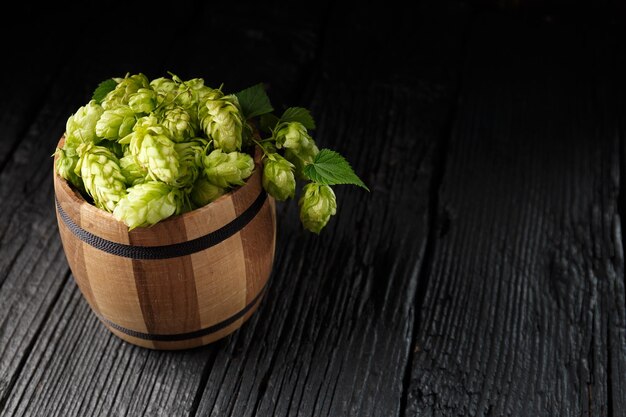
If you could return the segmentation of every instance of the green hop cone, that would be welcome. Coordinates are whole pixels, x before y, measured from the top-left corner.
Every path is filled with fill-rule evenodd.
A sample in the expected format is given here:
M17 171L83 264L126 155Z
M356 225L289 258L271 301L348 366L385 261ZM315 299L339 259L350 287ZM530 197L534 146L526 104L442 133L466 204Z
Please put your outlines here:
M104 140L99 143L99 146L102 146L110 150L118 159L124 156L124 146L120 144L116 141L108 140Z
M264 189L273 197L277 200L282 201L295 196L296 182L294 174L295 166L287 160L278 154L270 154L264 162L262 181Z
M191 88L185 84L181 83L182 84L178 84L178 88L175 94L175 98L174 103L179 106L183 108L188 109L196 105L197 105L196 96Z
M315 142L309 134L305 126L298 122L289 122L285 123L281 123L277 128L274 134L276 141L277 148L285 148L285 157L296 166L295 171L299 178L306 178L303 173L303 169L305 165L312 163L319 150Z
M174 144L166 135L157 135L145 134L142 139L137 159L148 170L148 174L152 179L162 181L169 184L175 184L177 178L179 173L179 163Z
M149 113L156 109L157 96L155 91L149 88L139 88L136 93L131 94L128 101L129 105L133 112L138 113Z
M146 169L148 173L148 177L153 180L159 180L171 185L175 184L179 173L179 169L180 165L173 141L166 135L167 130L157 122L156 116L150 115L139 119L135 125L132 133L120 140L120 144L128 144L128 148L131 154L135 156L140 165Z
M159 120L155 114L151 114L139 118L133 128L134 132L148 133L159 134L163 134L167 133L166 129L159 123Z
M131 230L138 227L148 227L181 211L182 209L182 195L181 191L162 182L156 181L150 181L127 188L127 194L118 203L113 212L114 217L119 221L123 221Z
M286 122L278 125L274 135L277 147L290 149L295 151L299 151L309 149L315 147L315 142L309 134L305 126L298 122Z
M128 153L121 158L120 159L120 166L125 179L128 186L133 186L141 183L146 182L147 170L140 165L134 155Z
M252 174L254 167L254 159L248 154L236 151L225 153L220 149L215 149L210 154L203 157L204 172L208 180L215 185L224 188L228 188L244 184L246 179Z
M82 106L73 114L69 117L66 123L65 136L65 142L68 147L74 148L78 147L81 143L92 143L97 144L101 139L96 132L97 123L104 111L104 110L95 100L91 100L86 105Z
M136 122L135 113L129 106L121 105L118 107L104 111L97 122L95 129L97 136L111 140L118 140L131 133Z
M185 83L190 89L192 97L190 101L190 105L184 107L186 111L190 114L193 125L197 132L200 129L199 114L198 110L201 103L207 100L213 100L222 98L225 94L219 89L214 89L205 85L204 84L204 80L200 78L196 78L186 81Z
M191 201L198 207L202 207L208 204L224 194L225 194L226 190L216 185L215 185L205 178L201 176L194 184L191 190L190 195Z
M207 136L214 141L214 146L226 152L240 151L243 140L244 125L247 126L245 121L239 108L238 101L235 95L229 95L218 99L206 99L200 103L199 108L198 116L201 128Z
M224 95L222 91L218 89L214 89L205 85L203 78L196 78L185 81L185 85L189 87L192 92L194 96L194 100L196 104L201 102L207 99L213 99L211 100L222 98Z
M57 158L55 164L57 174L68 181L77 188L82 191L84 191L84 185L81 177L77 175L75 169L79 159L77 153L72 149L68 149L64 148L57 148L55 154Z
M108 148L91 144L82 144L77 151L80 156L75 168L75 172L80 174L83 181L85 190L93 199L96 206L112 213L118 201L126 195L126 182L120 166L119 160Z
M170 78L164 77L153 79L150 83L150 87L155 91L156 95L156 101L159 106L173 103L175 99L176 93L178 89L178 84Z
M299 200L300 219L304 227L308 230L317 234L326 226L331 216L336 214L337 207L335 194L330 186L312 182L305 185L303 189L303 193Z
M150 88L149 79L143 74L139 73L131 76L127 76L124 78L117 78L114 80L118 83L115 88L106 95L102 102L102 107L106 110L112 109L121 105L129 105L130 97L141 89L145 89Z
M189 141L175 144L175 148L178 158L180 167L178 177L174 184L177 187L187 189L193 186L199 175L203 170L203 163L202 161L206 147L208 146L208 142L202 138L195 138Z
M182 142L194 137L195 133L192 123L192 119L190 115L183 107L176 106L166 110L163 114L163 118L161 122L164 128L168 130L170 138L176 142Z
M178 87L178 83L170 78L166 77L160 77L152 80L149 84L150 88L159 93L167 94L175 91Z

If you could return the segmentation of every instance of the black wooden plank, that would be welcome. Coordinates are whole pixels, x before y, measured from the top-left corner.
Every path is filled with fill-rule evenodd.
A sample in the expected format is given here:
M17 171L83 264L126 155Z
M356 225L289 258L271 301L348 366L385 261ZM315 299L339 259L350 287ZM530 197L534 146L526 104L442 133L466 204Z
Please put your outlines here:
M314 105L322 127L317 135L319 142L335 147L342 143L347 157L352 159L374 192L370 195L359 190L337 189L339 213L320 237L314 237L302 232L293 204L280 216L279 253L267 299L255 320L230 340L225 349L219 351L207 380L198 415L250 416L255 415L398 415L403 379L411 336L413 315L412 302L426 234L426 214L434 137L436 133L412 123L400 108L418 113L421 104L402 88L372 88L364 91L330 84L325 88L320 86ZM358 140L367 140L371 145L355 154L353 145ZM402 158L409 152L419 160L417 168ZM334 103L343 103L344 111L325 104L329 94ZM378 119L376 123L362 124L365 118ZM380 115L378 105L386 106L386 115ZM423 140L409 140L423 134ZM380 138L381 142L370 141L374 137Z
M405 376L413 330L414 310L413 305L428 232L429 192L440 139L446 136L450 113L456 102L456 71L462 58L466 9L420 7L418 17L398 22L386 17L405 15L409 10L391 12L378 5L336 6L324 42L319 73L312 80L300 105L311 108L320 128L314 133L319 145L336 149L346 156L373 191L369 194L353 187L337 187L338 213L319 237L301 232L295 204L282 205L279 228L278 256L267 300L253 321L227 341L226 347L218 351L211 369L207 371L206 386L196 415L219 416L290 416L297 415L362 416L393 416L401 413ZM399 49L412 52L409 63ZM441 41L436 47L429 42L435 37Z
M41 338L31 339L32 351L20 366L6 400L5 415L140 415L270 413L285 414L295 410L307 414L334 413L391 415L398 414L412 326L412 304L426 233L429 183L436 143L447 123L447 115L454 98L454 80L444 71L451 68L450 56L458 60L458 36L450 36L455 42L440 50L427 44L415 45L425 65L414 65L415 72L398 75L391 65L387 76L380 68L390 61L368 66L369 56L356 61L338 54L322 66L323 72L308 88L309 98L301 103L287 102L301 93L282 86L299 84L290 79L272 78L269 85L289 104L310 104L320 119L319 143L336 148L352 160L376 195L345 187L338 190L340 213L319 239L301 231L294 205L282 206L279 253L271 290L275 295L267 299L262 310L243 330L221 343L191 352L177 353L144 351L119 342L97 324L71 282L56 287L60 298L41 327ZM358 70L371 76L343 82L341 65L351 62L361 63ZM346 25L342 36L329 36L325 43L331 51L351 27ZM354 154L354 143L360 136L373 144ZM457 33L456 20L440 27L441 33ZM195 66L184 60L178 67L193 77ZM359 24L362 14L356 6L350 23ZM231 85L244 80L243 76L231 75ZM300 57L299 42L294 42L294 57ZM399 258L399 250L405 250L413 257ZM289 78L290 70L281 69L279 76ZM307 265L306 258L319 259L315 265ZM427 22L434 16L423 15L420 21ZM201 65L206 65L213 56L207 55ZM271 76L273 61L265 69ZM415 124L413 114L424 117ZM406 21L403 31L412 29ZM431 22L429 30L439 27ZM353 242L356 227L358 240Z
M562 19L526 19L488 14L474 24L463 81L463 95L439 193L438 214L440 231L433 243L429 277L420 314L406 415L433 416L469 415L492 416L617 416L626 414L624 389L626 351L623 253L618 205L620 167L617 117L625 117L616 100L615 75L623 76L624 67L614 68L616 54L624 52L614 27L607 21L593 21L590 16Z
M272 65L283 70L268 81L285 87L273 89L286 96L298 82L289 75L299 73L295 68L305 65L313 57L302 52L315 50L320 23L309 22L300 30L279 33L274 24L267 38L262 35L261 47L253 41L259 36L258 29L233 38L225 25L237 10L224 9L221 16L213 9L203 11L180 6L179 13L168 17L180 24L167 26L174 35L134 50L117 51L129 33L121 32L113 36L106 30L85 36L74 59L67 64L39 115L0 176L0 209L11 214L0 222L3 240L0 249L3 285L0 289L0 316L5 326L0 334L0 348L5 352L0 359L0 414L9 416L26 415L192 415L200 400L195 398L205 368L209 369L218 345L185 353L148 351L119 341L96 321L71 279L65 273L67 267L60 246L52 204L51 155L69 114L88 99L92 89L101 79L141 71L152 77L164 75L166 70L172 70L183 77L202 76L209 82L215 68L245 86L261 81L258 77L272 74ZM259 55L268 45L280 41L285 50L300 51L299 54L286 54L266 64ZM238 53L210 54L201 49L209 47L216 32ZM257 14L239 13L241 27L254 27L263 16L259 9ZM259 74L244 66L249 61L258 61ZM31 264L41 271L37 275L23 268ZM152 15L142 15L144 24L153 24ZM133 27L139 32L146 26ZM44 232L34 235L31 229Z
M38 113L33 116L33 121L0 172L0 211L4 214L0 221L0 390L0 410L11 416L13 411L6 411L5 406L35 344L37 338L62 291L68 278L66 261L60 243L53 206L52 167L52 155L68 116L89 99L92 89L99 81L132 67L135 60L143 60L144 66L154 71L163 59L148 45L138 51L125 50L120 52L118 46L127 40L125 32L112 30L112 32L95 31L83 37L75 38L75 32L69 31L70 37L63 40L73 46ZM40 57L34 56L23 65L36 65ZM67 20L59 20L58 25L69 24ZM97 26L98 21L92 18L91 23ZM111 16L102 14L103 20Z

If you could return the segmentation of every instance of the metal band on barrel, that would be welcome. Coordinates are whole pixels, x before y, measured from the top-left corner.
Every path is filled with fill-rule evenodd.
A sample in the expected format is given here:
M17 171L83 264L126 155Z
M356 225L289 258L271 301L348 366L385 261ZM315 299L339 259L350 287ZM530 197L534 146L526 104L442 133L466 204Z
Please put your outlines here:
M62 208L55 195L55 204L60 217L71 232L82 241L100 250L117 256L135 259L150 260L165 259L189 255L206 249L216 245L230 237L239 231L249 223L263 207L267 197L267 192L263 189L253 203L240 215L224 226L210 233L188 241L162 246L137 246L118 243L100 237L82 228L73 221Z
M223 329L229 326L245 316L259 301L265 292L267 286L267 282L257 296L247 305L241 310L232 316L214 325L195 331L185 333L171 334L156 334L139 332L119 325L105 318L101 315L96 313L100 319L110 327L127 335L137 338L145 340L168 342L169 341L182 341L194 339L210 335Z

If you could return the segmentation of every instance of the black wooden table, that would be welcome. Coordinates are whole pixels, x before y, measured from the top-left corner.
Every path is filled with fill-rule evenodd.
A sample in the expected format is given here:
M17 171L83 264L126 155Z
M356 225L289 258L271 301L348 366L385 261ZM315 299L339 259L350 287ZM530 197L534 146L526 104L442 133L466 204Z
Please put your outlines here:
M425 1L413 8L389 3L340 5L330 1L254 3L247 6L180 1L165 8L92 6L77 18L61 5L27 6L27 13L5 23L0 114L0 416L376 416L626 416L626 304L621 219L623 204L626 51L624 21L609 9L505 10L459 1ZM54 213L51 156L69 115L87 100L98 81L130 72L162 77L169 70L185 78L199 77L233 91L264 81L275 106L309 107L317 121L316 142L344 154L372 191L336 186L339 211L319 237L301 229L294 201L279 204L277 254L268 292L258 312L236 333L209 346L178 352L153 351L125 343L106 330L92 313L73 280L62 249ZM31 30L37 38L23 47L15 43Z

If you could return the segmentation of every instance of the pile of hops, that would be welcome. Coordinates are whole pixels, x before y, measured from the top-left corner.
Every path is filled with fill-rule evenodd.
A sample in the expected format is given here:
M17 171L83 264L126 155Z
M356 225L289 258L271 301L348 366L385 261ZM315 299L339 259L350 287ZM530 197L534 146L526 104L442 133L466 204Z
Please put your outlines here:
M56 149L56 171L98 207L109 212L131 229L153 225L166 218L205 206L235 187L243 185L253 172L255 165L252 155L256 144L263 152L263 185L269 194L281 201L295 197L297 179L308 181L299 200L300 218L306 229L318 233L336 212L336 198L328 180L315 175L314 162L320 152L308 129L315 126L309 112L301 108L289 108L280 118L272 114L273 109L260 84L237 94L226 94L220 89L207 86L201 77L184 81L174 75L149 80L143 73L103 81L94 92L93 98L67 119L63 147ZM259 123L265 126L266 139L260 136Z

